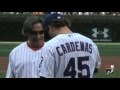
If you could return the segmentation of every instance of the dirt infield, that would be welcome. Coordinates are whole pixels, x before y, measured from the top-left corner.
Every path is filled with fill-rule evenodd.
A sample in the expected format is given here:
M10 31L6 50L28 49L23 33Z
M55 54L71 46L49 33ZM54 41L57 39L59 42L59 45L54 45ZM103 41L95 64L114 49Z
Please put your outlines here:
M105 57L101 57L102 61L101 69L104 69L106 64L113 64L115 67L115 69L119 69L120 71L120 56L103 56ZM6 72L8 63L8 57L0 57L0 72Z
M5 72L7 70L8 62L8 57L0 57L0 72Z
M101 57L102 63L101 68L104 69L106 64L110 64L114 65L116 70L118 70L119 69L120 71L120 56L104 56L106 57Z

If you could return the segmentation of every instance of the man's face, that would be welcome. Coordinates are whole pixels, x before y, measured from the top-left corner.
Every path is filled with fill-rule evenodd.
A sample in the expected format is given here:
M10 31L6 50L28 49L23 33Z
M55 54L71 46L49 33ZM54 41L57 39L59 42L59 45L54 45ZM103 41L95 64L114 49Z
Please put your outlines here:
M38 45L42 42L44 41L44 34L43 27L41 23L35 23L37 24L33 24L32 29L33 27L33 31L31 31L29 36L28 37L33 46L37 46Z
M55 31L53 27L49 26L49 28L48 33L51 38L55 37L57 35L57 31L56 30Z

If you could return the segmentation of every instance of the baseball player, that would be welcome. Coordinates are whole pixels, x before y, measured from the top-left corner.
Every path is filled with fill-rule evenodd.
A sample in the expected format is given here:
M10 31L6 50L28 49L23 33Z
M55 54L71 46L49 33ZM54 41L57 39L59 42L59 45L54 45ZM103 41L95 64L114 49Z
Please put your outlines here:
M44 47L43 58L43 60L40 71L40 74L39 74L41 78L92 78L95 72L96 74L97 72L100 67L101 63L101 61L98 49L96 45L94 44L92 40L78 33L76 33L72 32L70 28L71 26L70 22L63 16L57 13L54 13L47 16L44 21L44 26L45 30L47 30L50 36L53 37L52 39L48 41Z
M42 55L42 49L45 43L44 40L44 33L42 23L43 25L43 21L40 17L36 16L32 16L30 17L29 17L25 20L22 31L22 34L28 38L29 39L25 42L24 42L16 47L12 50L9 56L9 62L7 71L6 78L38 78L39 76L39 71L38 73L39 69L38 71L39 64L43 58Z

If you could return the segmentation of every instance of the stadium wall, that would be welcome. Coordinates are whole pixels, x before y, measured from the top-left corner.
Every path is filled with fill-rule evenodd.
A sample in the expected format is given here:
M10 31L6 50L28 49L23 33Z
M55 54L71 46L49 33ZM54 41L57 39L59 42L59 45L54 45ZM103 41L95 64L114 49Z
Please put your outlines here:
M120 17L118 16L95 16L97 15L87 16L72 15L68 16L70 15L66 16L65 17L70 19L72 23L72 30L74 30L74 32L77 32L82 34L86 36L91 38L93 41L100 42L120 42ZM0 41L23 41L28 40L21 34L21 30L23 25L24 20L29 16L32 16L28 14L26 15L21 14L19 15L7 15L1 14L0 17ZM46 41L50 39L51 38L47 35L45 36L46 40L45 38ZM40 16L44 18L46 16L44 15Z

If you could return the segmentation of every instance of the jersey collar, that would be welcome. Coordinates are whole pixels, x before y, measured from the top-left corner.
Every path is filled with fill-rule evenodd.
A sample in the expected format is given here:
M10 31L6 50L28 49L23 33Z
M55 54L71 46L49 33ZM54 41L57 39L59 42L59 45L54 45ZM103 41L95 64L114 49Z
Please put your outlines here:
M26 42L28 47L33 50L36 51L40 49L44 46L45 42L42 43L41 46L40 46L37 48L35 48L29 45L28 42Z

